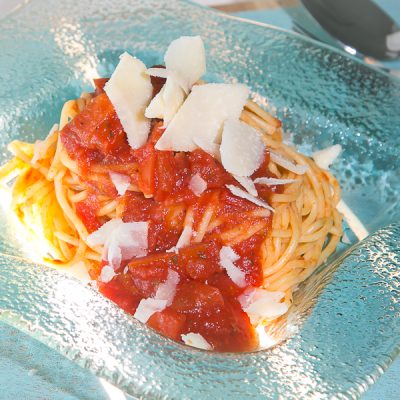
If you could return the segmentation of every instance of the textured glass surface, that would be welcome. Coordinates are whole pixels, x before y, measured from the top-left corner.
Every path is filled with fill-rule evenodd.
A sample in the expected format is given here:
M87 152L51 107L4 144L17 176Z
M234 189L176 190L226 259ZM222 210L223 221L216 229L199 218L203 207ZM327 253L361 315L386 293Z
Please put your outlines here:
M340 142L345 150L333 169L341 183L345 201L372 235L359 244L348 230L352 245L342 245L328 265L324 266L298 291L292 316L294 328L290 339L275 348L251 354L224 355L192 350L161 337L148 328L136 322L90 288L55 271L31 264L16 237L14 227L4 212L0 216L0 318L39 339L84 367L89 369L132 394L154 398L312 398L353 397L364 391L384 370L398 352L400 344L399 266L400 214L400 83L347 57L299 36L263 26L245 23L184 2L170 1L134 2L130 0L93 2L89 0L63 2L36 0L0 22L0 163L7 159L6 143L15 138L33 140L45 136L53 123L57 122L62 103L89 88L91 77L110 74L121 52L127 50L141 58L149 65L161 62L163 53L169 42L180 35L200 34L206 43L208 58L208 79L215 81L241 81L250 86L258 102L275 110L284 121L287 138L307 153Z

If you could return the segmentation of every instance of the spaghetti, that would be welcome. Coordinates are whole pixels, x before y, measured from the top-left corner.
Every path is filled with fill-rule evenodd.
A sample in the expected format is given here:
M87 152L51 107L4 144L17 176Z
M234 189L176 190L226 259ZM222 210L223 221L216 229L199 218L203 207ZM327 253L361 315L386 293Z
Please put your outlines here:
M267 149L263 163L252 177L260 197L269 203L274 212L233 195L225 185L236 183L214 158L199 149L189 153L155 151L154 143L163 133L162 122L152 120L152 133L146 145L135 151L129 149L114 111L104 110L111 105L102 89L103 80L94 93L83 93L80 99L67 101L62 109L59 126L54 126L45 140L32 144L19 141L12 141L8 147L15 157L0 169L0 181L12 190L12 210L27 229L39 233L48 246L48 253L42 256L48 264L67 267L83 261L93 280L98 278L100 291L133 315L144 298L153 298L157 301L156 284L169 281L172 269L180 275L180 281L172 305L152 315L148 324L170 337L180 340L183 334L198 332L217 350L250 350L256 348L258 343L254 328L258 324L268 325L281 318L282 313L264 318L256 318L249 305L249 288L263 288L266 293L282 293L276 304L291 306L293 290L334 252L342 233L342 218L336 207L340 198L340 188L337 181L329 172L318 167L313 161L282 142L281 122L251 101L246 102L240 119L261 133ZM109 282L102 282L100 278L105 265L103 245L94 245L89 236L109 221L119 219L126 222L150 220L147 256L125 260ZM94 116L94 110L101 111L113 136L99 144L99 137L91 137L78 126ZM188 171L199 173L208 186L198 197L188 189ZM124 195L119 195L109 173L130 177ZM228 267L224 270L218 257L222 248L232 249L234 256L224 262ZM220 302L224 303L216 314L208 310L193 318L196 307L217 307ZM234 283L237 271L246 273L246 283L241 287ZM154 182L149 186L149 174ZM213 325L211 331L204 328Z

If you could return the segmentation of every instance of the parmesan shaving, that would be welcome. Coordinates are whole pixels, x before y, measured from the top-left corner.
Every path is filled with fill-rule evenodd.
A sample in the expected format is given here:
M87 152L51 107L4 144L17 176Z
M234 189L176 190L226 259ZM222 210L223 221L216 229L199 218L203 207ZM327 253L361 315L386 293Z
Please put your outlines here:
M212 350L212 346L206 341L202 335L198 333L193 333L191 332L187 334L182 334L181 337L184 343L187 345L201 349L206 350Z
M185 94L181 87L172 79L174 78L168 78L165 84L158 94L155 96L147 108L144 115L148 118L156 118L163 119L163 125L167 126L173 117L181 106L185 99Z
M171 42L164 56L165 65L169 76L172 76L175 81L178 82L183 90L188 93L193 84L199 80L206 71L206 61L204 45L200 36L183 36Z
M129 186L131 181L129 176L113 172L109 172L109 173L111 180L115 187L119 195L124 195Z
M189 183L189 187L192 192L197 196L199 197L207 188L207 182L203 179L199 173L196 173L191 179Z
M167 305L167 300L160 300L152 298L148 298L146 299L142 299L139 304L137 308L133 317L143 323L146 323L152 315L165 309Z
M153 89L150 78L146 73L146 67L141 61L132 56L127 53L123 53L120 57L120 61L104 88L107 95L113 105L119 119L127 135L129 145L135 150L145 144L147 140L150 128L150 121L144 115L144 111L151 98Z
M317 151L312 154L312 156L314 160L317 165L318 166L323 169L329 169L330 165L333 164L340 154L342 150L342 148L340 144L336 144L327 148Z
M111 281L116 275L114 270L115 269L108 265L106 265L102 267L101 273L98 279L100 282L107 283Z
M204 142L210 144L219 142L224 121L229 118L238 119L249 94L249 90L246 86L239 84L206 84L202 85L194 86L187 98L167 127L164 133L155 145L156 150L192 151L197 148L193 138L202 138Z
M154 77L164 78L164 79L168 78L168 72L166 68L153 67L146 70L146 74L147 74Z
M166 82L162 89L153 99L145 112L146 117L163 119L164 127L168 125L183 103L187 94L195 82L199 80L206 70L204 45L199 35L194 37L181 37L171 42L165 54L164 60L166 68L151 68L146 71L149 75L166 78Z
M251 316L253 316L252 321L259 319L273 319L285 314L288 310L288 306L280 301L286 296L283 292L276 291L272 292L259 288L249 288L238 298L243 310Z
M227 246L223 246L220 251L219 255L220 259L219 263L226 271L229 277L237 286L242 287L246 287L246 277L245 273L236 266L235 266L234 262L238 261L240 258L231 247Z
M155 299L166 300L167 302L167 306L171 305L173 300L175 296L177 286L180 280L179 274L176 271L169 269L168 272L167 280L159 286L155 295Z
M265 177L259 177L261 178L256 178L254 181L254 183L259 184L270 186L281 185L292 183L293 183L299 180L295 179L281 179Z
M169 269L167 279L164 283L160 284L154 297L152 298L142 299L139 304L134 315L134 317L143 323L146 323L148 320L154 313L163 311L167 307L171 305L176 292L176 287L180 280L179 275L176 271Z
M119 267L122 260L130 259L134 257L142 257L147 255L148 241L148 222L130 222L126 223L119 219L113 219L104 224L99 229L88 236L87 243L91 248L100 245L104 245L104 255L109 264L116 269Z
M258 196L258 193L253 181L249 178L247 177L243 177L235 175L232 176L239 182L242 187L246 189L249 194L256 197Z
M249 201L261 207L263 207L273 212L274 212L274 209L268 204L264 201L250 194L234 185L226 185L227 188L236 196L240 197Z
M258 169L264 160L265 145L259 132L253 128L238 119L229 119L225 121L222 136L222 140L220 148L221 161L226 171L232 174L243 177L248 177Z
M200 137L193 137L193 141L197 147L198 146L201 149L207 153L220 160L220 145L217 144L212 142L209 142Z
M286 158L279 154L272 151L270 151L270 159L277 164L282 167L286 169L299 175L303 175L308 169L308 165L304 165L296 164L286 159Z

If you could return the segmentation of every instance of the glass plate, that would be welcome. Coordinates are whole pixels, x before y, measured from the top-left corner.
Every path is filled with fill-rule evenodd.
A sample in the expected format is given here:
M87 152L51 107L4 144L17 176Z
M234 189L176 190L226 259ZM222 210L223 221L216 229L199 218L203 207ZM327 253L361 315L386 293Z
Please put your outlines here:
M180 35L200 34L206 43L208 66L207 80L228 82L237 81L249 84L259 104L274 110L283 120L287 138L306 153L340 142L345 150L333 169L342 184L344 200L356 217L351 223L357 234L345 227L352 244L342 244L332 259L318 270L298 291L295 301L292 337L274 348L249 354L215 354L188 348L164 338L137 322L91 288L61 273L27 261L24 243L16 238L14 227L4 213L0 215L0 319L35 337L77 363L133 395L156 399L191 398L353 398L365 391L384 371L399 352L400 342L399 296L400 238L400 82L334 50L294 34L262 25L249 23L181 1L75 1L35 0L0 22L0 163L9 158L5 145L12 139L35 140L46 135L52 124L58 120L61 104L89 87L92 76L111 74L121 52L127 50L141 58L149 65L160 63L168 43ZM371 235L358 243L366 233Z

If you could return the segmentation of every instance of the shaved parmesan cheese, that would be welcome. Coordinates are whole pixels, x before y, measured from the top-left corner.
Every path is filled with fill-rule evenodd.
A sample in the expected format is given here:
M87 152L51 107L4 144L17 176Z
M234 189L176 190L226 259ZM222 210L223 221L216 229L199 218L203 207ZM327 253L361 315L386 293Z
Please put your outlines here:
M241 185L243 187L247 190L247 192L253 196L257 197L258 195L257 189L256 188L253 182L250 178L246 177L236 176L238 175L233 175L233 176Z
M334 163L334 162L340 154L342 150L342 148L340 144L336 144L327 148L317 151L312 154L312 156L315 162L320 168L325 169L329 169L330 165Z
M284 303L280 302L283 298L285 294L278 291L272 292L259 288L249 288L238 298L243 310L250 315L264 319L271 319L276 318L286 313L289 307Z
M253 128L237 119L229 119L225 121L222 136L222 140L220 149L222 166L230 173L239 176L246 177L250 176L253 172L259 168L264 158L265 146L260 133Z
M37 140L34 145L34 151L33 156L30 163L34 164L38 161L44 158L45 158L48 148L46 144L46 142L59 128L58 124L54 124L52 128L50 130L47 136L43 141L41 140Z
M199 173L196 173L191 179L189 183L189 187L192 192L197 196L200 196L207 188L207 182L203 179Z
M207 342L201 334L191 332L187 334L182 334L181 337L184 343L187 345L198 348L206 350L212 350L212 346Z
M114 270L111 266L107 265L106 265L102 267L101 273L98 279L100 282L107 283L111 281L116 275Z
M204 138L198 137L193 137L193 141L197 147L198 146L201 149L207 153L220 160L220 145L217 144L212 142L208 142L203 139Z
M113 238L108 242L106 249L105 247L105 254L106 258L110 265L115 267L113 268L117 269L120 265L122 260L122 251L118 244L117 240Z
M225 269L229 277L237 286L242 287L246 286L246 274L236 266L235 266L234 262L238 261L240 258L231 247L227 246L223 246L220 251L219 255L220 259L219 262L221 266Z
M146 323L148 320L154 313L163 311L167 307L171 305L176 292L176 287L179 282L180 278L178 273L170 269L169 268L168 273L167 280L159 286L155 295L153 298L142 299L139 304L134 315L134 317L143 323Z
M122 260L130 259L134 257L142 257L147 255L148 241L148 222L132 222L126 223L119 219L113 219L104 224L99 229L88 236L87 240L87 244L92 247L100 245L104 245L105 257L110 265L116 269L119 267Z
M168 78L168 72L166 68L162 68L154 67L146 70L146 73L151 76L155 77L164 78L164 79Z
M168 272L167 280L159 286L155 295L155 299L167 300L167 306L171 305L174 298L176 292L177 284L178 284L180 279L179 274L175 271L169 269Z
M257 205L265 208L271 211L274 211L274 209L264 201L252 195L233 185L226 185L226 186L234 195L245 199Z
M148 320L154 313L162 311L167 307L167 300L160 300L152 298L148 298L146 299L142 299L139 304L137 308L133 317L145 324Z
M198 148L192 139L201 137L207 143L215 143L220 140L221 130L224 121L229 118L238 119L249 94L249 90L246 86L238 84L205 84L207 85L194 86L191 92L183 104L167 127L164 133L154 147L159 150L192 151Z
M272 151L270 151L270 159L277 164L282 167L286 169L299 175L303 175L308 169L308 165L304 165L296 164L291 161L287 160L286 158L279 154Z
M164 59L166 68L152 68L146 71L150 75L168 79L161 90L154 98L146 110L145 115L149 118L158 118L163 119L164 126L167 126L183 103L187 94L192 86L205 72L205 55L204 46L201 38L198 36L194 37L181 37L171 43L166 52Z
M153 89L150 78L146 73L146 66L139 60L124 52L120 57L120 61L108 82L105 85L104 89L114 107L116 112L127 135L129 145L135 150L145 144L147 140L150 128L150 121L144 115L144 111L151 97Z
M119 195L124 195L130 184L130 178L129 176L113 172L109 172L109 173L111 180L115 187Z
M112 219L104 224L97 230L90 234L87 238L87 244L92 247L98 246L99 245L103 245L115 230L119 227L123 220L119 219Z
M261 184L269 186L282 185L296 182L298 180L296 179L281 179L265 177L259 177L261 178L256 178L254 181L254 183Z
M167 50L164 57L165 65L168 72L187 94L194 83L197 82L206 71L206 62L204 45L200 36L183 36L173 41L172 41Z
M188 246L190 243L192 235L192 228L189 226L185 226L180 236L176 245L177 249Z
M163 125L167 126L171 120L183 103L185 98L185 94L183 90L172 78L168 78L165 84L158 94L155 96L147 108L144 115L148 118L156 118L163 119Z

